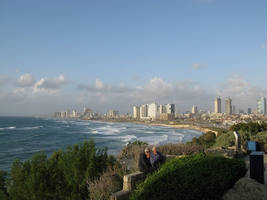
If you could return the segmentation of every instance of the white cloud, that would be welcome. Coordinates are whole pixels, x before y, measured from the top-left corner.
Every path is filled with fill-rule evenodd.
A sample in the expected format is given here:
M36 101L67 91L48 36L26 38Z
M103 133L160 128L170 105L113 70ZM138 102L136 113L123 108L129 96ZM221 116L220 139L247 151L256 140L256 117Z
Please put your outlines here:
M52 78L42 78L34 84L33 91L34 93L38 93L42 92L48 94L53 94L57 92L63 85L67 83L63 75L59 75L58 77Z
M256 106L256 100L261 96L266 96L267 92L267 88L255 86L241 77L237 75L233 75L224 83L217 87L217 95L223 97L231 96L229 97L231 97L233 101L233 105L237 106L239 108L245 109L249 107L255 108Z
M34 85L35 84L35 80L31 74L27 73L22 75L16 80L15 85L19 87L30 87Z
M120 85L116 85L106 84L102 81L98 79L97 78L94 85L90 84L78 84L77 88L80 90L86 90L87 92L94 93L125 93L130 92L135 89L126 86L122 84Z

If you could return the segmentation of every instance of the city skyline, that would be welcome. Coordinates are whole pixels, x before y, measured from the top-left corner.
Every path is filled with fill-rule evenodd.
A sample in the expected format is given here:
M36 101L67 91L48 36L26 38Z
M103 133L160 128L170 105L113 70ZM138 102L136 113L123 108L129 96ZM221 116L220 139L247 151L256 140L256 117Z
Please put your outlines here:
M229 96L233 101L232 105L238 110L257 109L257 99L267 96L267 14L265 10L267 2L263 0L255 2L247 0L227 1L212 0L206 1L202 0L174 1L167 2L141 1L121 1L111 2L77 1L73 2L53 1L38 2L31 0L24 1L0 1L0 24L1 28L0 37L0 115L33 115L52 114L55 110L78 109L85 106L103 114L109 109L119 110L123 113L131 113L134 105L141 105L147 102L159 102L163 104L174 103L178 112L190 111L195 104L199 110L214 110L214 98L219 96L224 99Z

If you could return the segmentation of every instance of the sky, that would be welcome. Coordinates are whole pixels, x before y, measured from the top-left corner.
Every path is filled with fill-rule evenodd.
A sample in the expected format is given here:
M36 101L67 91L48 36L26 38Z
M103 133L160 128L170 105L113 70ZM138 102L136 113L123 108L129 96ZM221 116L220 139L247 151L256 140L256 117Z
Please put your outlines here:
M224 102L226 97L231 96L233 105L238 109L256 108L257 98L267 95L267 0L140 0L77 0L73 1L53 0L42 1L38 0L0 0L0 114L5 116L44 115L69 109L81 109L85 106L91 108L97 112L104 113L111 109L115 109L123 113L132 112L132 106L155 102L160 104L171 103L176 104L176 112L183 112L191 109L192 105L197 105L199 109L212 111L214 98L219 95Z

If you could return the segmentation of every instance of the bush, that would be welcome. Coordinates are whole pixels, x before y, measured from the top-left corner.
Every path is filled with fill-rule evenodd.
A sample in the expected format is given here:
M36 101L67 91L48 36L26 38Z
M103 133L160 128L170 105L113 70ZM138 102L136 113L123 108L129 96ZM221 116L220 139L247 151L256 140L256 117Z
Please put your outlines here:
M79 145L69 146L65 152L61 151L55 152L48 160L45 154L37 154L32 157L32 159L24 162L18 160L14 162L11 171L11 184L9 190L9 194L12 200L44 200L48 199L53 200L73 200L71 199L79 200L88 198L89 196L87 181L92 181L100 176L109 166L114 164L114 158L107 156L107 149L97 149L93 140Z
M182 200L207 199L220 199L225 192L235 184L235 182L245 175L246 171L246 167L244 161L235 160L217 156L199 154L197 155L189 156L182 158L172 160L164 164L160 170L147 178L142 184L138 185L137 189L133 191L130 197L131 200L147 200L145 199L169 200L184 199Z
M127 144L127 146L122 149L118 155L118 160L122 165L124 169L130 171L128 172L133 172L138 170L138 166L139 158L140 153L144 152L144 150L148 145L147 143L140 141L135 141L135 142Z
M261 132L251 137L251 140L256 141L259 143L260 149L260 150L265 152L266 154L267 152L267 132L265 131L266 132Z
M200 153L204 151L203 147L197 144L166 144L158 146L157 150L163 154L164 155L189 155L196 154Z
M122 189L123 181L123 180L122 176L120 176L117 170L119 169L109 169L100 176L100 178L95 180L90 183L89 182L89 187L88 187L90 195L90 200L108 200L113 193L118 191Z
M196 138L193 138L191 142L187 142L190 144L200 145L204 147L205 148L211 147L215 142L216 140L216 136L214 132L210 131L207 131L209 132L203 134L203 135L198 138L194 137Z
M229 147L234 145L235 143L235 139L234 135L232 131L229 132L221 135L216 138L216 143L215 141L214 147Z
M7 187L7 173L1 170L0 171L0 198L1 200L5 200L8 199L8 195L6 185Z

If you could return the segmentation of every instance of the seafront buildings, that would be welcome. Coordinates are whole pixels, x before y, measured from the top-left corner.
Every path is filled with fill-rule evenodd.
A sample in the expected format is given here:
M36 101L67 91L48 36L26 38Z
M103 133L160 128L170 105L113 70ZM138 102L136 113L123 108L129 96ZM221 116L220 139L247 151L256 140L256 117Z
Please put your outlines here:
M133 109L133 118L138 119L140 119L140 107L138 106L134 106Z
M146 120L157 120L161 119L162 120L166 120L173 119L175 116L175 104L170 104L162 105L164 104L159 105L154 102L150 104L141 105L140 107L138 106L134 106L133 109L133 118L139 120L137 119ZM137 113L139 110L139 114ZM140 119L139 117L140 115ZM138 109L139 108L141 109Z
M266 98L264 97L262 97L258 99L257 102L257 113L260 114L266 114Z
M214 104L214 113L221 113L222 112L221 109L221 99L222 98L218 97L216 99L215 97Z
M226 97L225 104L225 112L227 115L231 115L232 113L232 100L229 96L227 99Z
M198 113L198 109L197 106L193 105L192 110L192 114L197 114Z

